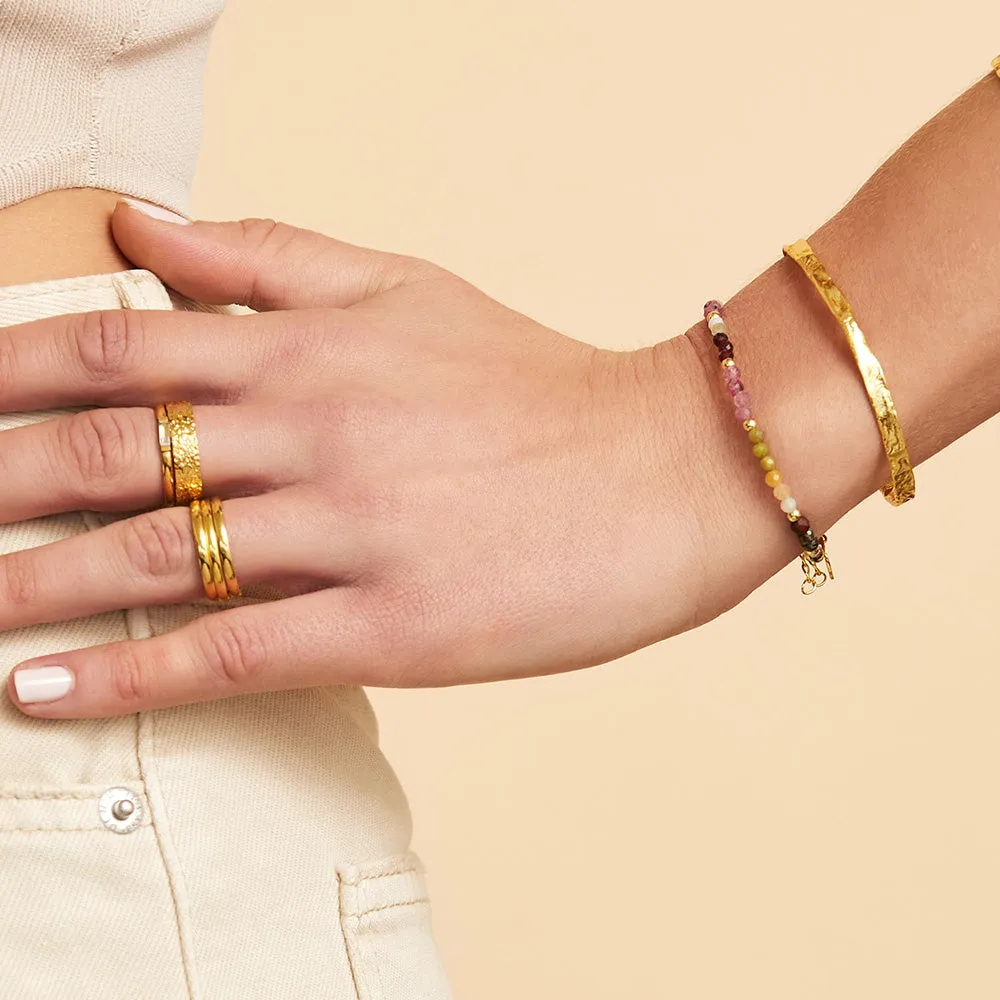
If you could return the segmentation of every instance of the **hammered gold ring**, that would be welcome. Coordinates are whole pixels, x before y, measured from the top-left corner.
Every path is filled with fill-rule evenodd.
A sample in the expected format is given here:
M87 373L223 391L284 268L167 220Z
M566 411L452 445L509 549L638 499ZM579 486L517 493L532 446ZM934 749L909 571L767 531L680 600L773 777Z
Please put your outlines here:
M203 488L197 432L192 404L186 401L159 404L155 409L157 419L165 505L186 505L202 497Z
M241 596L233 561L221 501L218 497L211 500L195 500L190 504L191 519L203 588L208 599L225 601L232 597Z

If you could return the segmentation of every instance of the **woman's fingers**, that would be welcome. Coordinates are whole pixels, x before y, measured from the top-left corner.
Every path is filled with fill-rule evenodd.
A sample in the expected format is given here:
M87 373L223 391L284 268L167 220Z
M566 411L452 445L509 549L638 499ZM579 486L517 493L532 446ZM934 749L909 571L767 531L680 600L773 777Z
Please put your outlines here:
M106 717L253 692L327 684L359 682L386 646L384 622L354 588L344 587L270 603L232 609L203 617L182 629L157 637L52 654L19 665L11 674L7 690L17 705L31 715L49 718Z
M112 217L112 231L121 250L135 265L153 270L168 285L199 302L243 304L260 311L325 306L346 307L429 273L431 265L408 257L366 249L326 237L318 233L269 220L253 219L236 222L198 222L182 225L149 216L132 203L122 201Z
M93 404L148 404L177 398L204 403L229 403L256 394L265 397L281 393L282 388L315 375L318 357L331 366L339 361L338 322L340 315L334 310L273 313L266 316L231 316L189 312L110 310L87 313L60 315L0 329L0 410L7 412Z
M113 523L101 529L42 546L0 556L0 629L5 630L46 622L60 621L119 609L194 601L204 597L190 511L186 508L167 508ZM346 529L331 534L302 513L309 503L291 489L263 497L225 501L224 512L236 572L242 585L264 582L297 581L328 582L351 572L354 557Z
M145 510L163 503L160 448L154 410L147 408L93 409L0 433L0 476L5 484L0 500L0 523L9 523L54 513L80 509L115 512ZM293 483L304 464L308 443L298 428L286 427L270 408L248 406L214 407L195 407L204 494L228 496L268 492Z

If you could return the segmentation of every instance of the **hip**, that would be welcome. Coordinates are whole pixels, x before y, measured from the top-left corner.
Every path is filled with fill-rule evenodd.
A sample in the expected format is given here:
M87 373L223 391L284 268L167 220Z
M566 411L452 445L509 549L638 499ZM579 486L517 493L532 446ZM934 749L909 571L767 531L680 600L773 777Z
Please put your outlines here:
M404 794L379 748L376 722L364 692L354 687L328 687L247 696L112 719L49 721L28 718L0 698L0 982L18 998L74 996L80 1000L106 995L110 986L123 995L168 999L315 996L369 1000L442 1000L448 992L434 946L421 866L409 850L410 818ZM170 293L150 272L131 271L0 289L0 327L53 314L109 308L204 308ZM0 683L18 661L53 651L158 634L213 610L206 605L143 608L0 634ZM83 512L0 526L0 555L102 527L104 516ZM55 416L55 412L0 415L0 430Z

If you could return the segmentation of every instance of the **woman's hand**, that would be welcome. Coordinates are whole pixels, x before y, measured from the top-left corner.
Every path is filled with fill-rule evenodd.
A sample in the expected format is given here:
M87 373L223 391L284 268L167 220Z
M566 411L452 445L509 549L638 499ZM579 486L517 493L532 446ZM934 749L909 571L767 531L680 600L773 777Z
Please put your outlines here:
M18 669L59 664L73 672L74 688L60 700L20 706L45 717L106 716L260 690L349 682L371 685L445 685L555 672L607 661L693 623L698 612L702 534L684 492L690 462L671 442L671 430L702 393L700 365L681 344L673 396L662 398L651 351L615 354L573 341L500 305L457 277L425 262L365 250L270 221L177 226L121 205L112 220L116 239L128 257L192 299L249 304L259 315L119 311L60 317L0 330L0 404L8 411L91 404L101 407L0 435L1 519L14 521L65 510L139 511L161 503L160 461L153 404L175 398L194 402L206 496L222 496L240 583L276 585L287 598L226 609L169 635L50 655ZM79 537L0 558L0 629L131 607L197 600L203 594L188 510L155 509ZM692 358L699 385L688 388L684 359Z

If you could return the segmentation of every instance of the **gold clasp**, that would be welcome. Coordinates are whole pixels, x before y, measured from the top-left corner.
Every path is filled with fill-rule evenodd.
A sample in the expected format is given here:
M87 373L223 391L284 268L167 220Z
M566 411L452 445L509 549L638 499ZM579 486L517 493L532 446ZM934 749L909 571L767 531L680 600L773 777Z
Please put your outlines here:
M823 535L816 549L811 552L805 551L801 554L801 564L805 577L800 589L803 594L808 596L826 584L828 580L834 580L834 572L826 548L827 536ZM822 560L824 568L819 565Z

